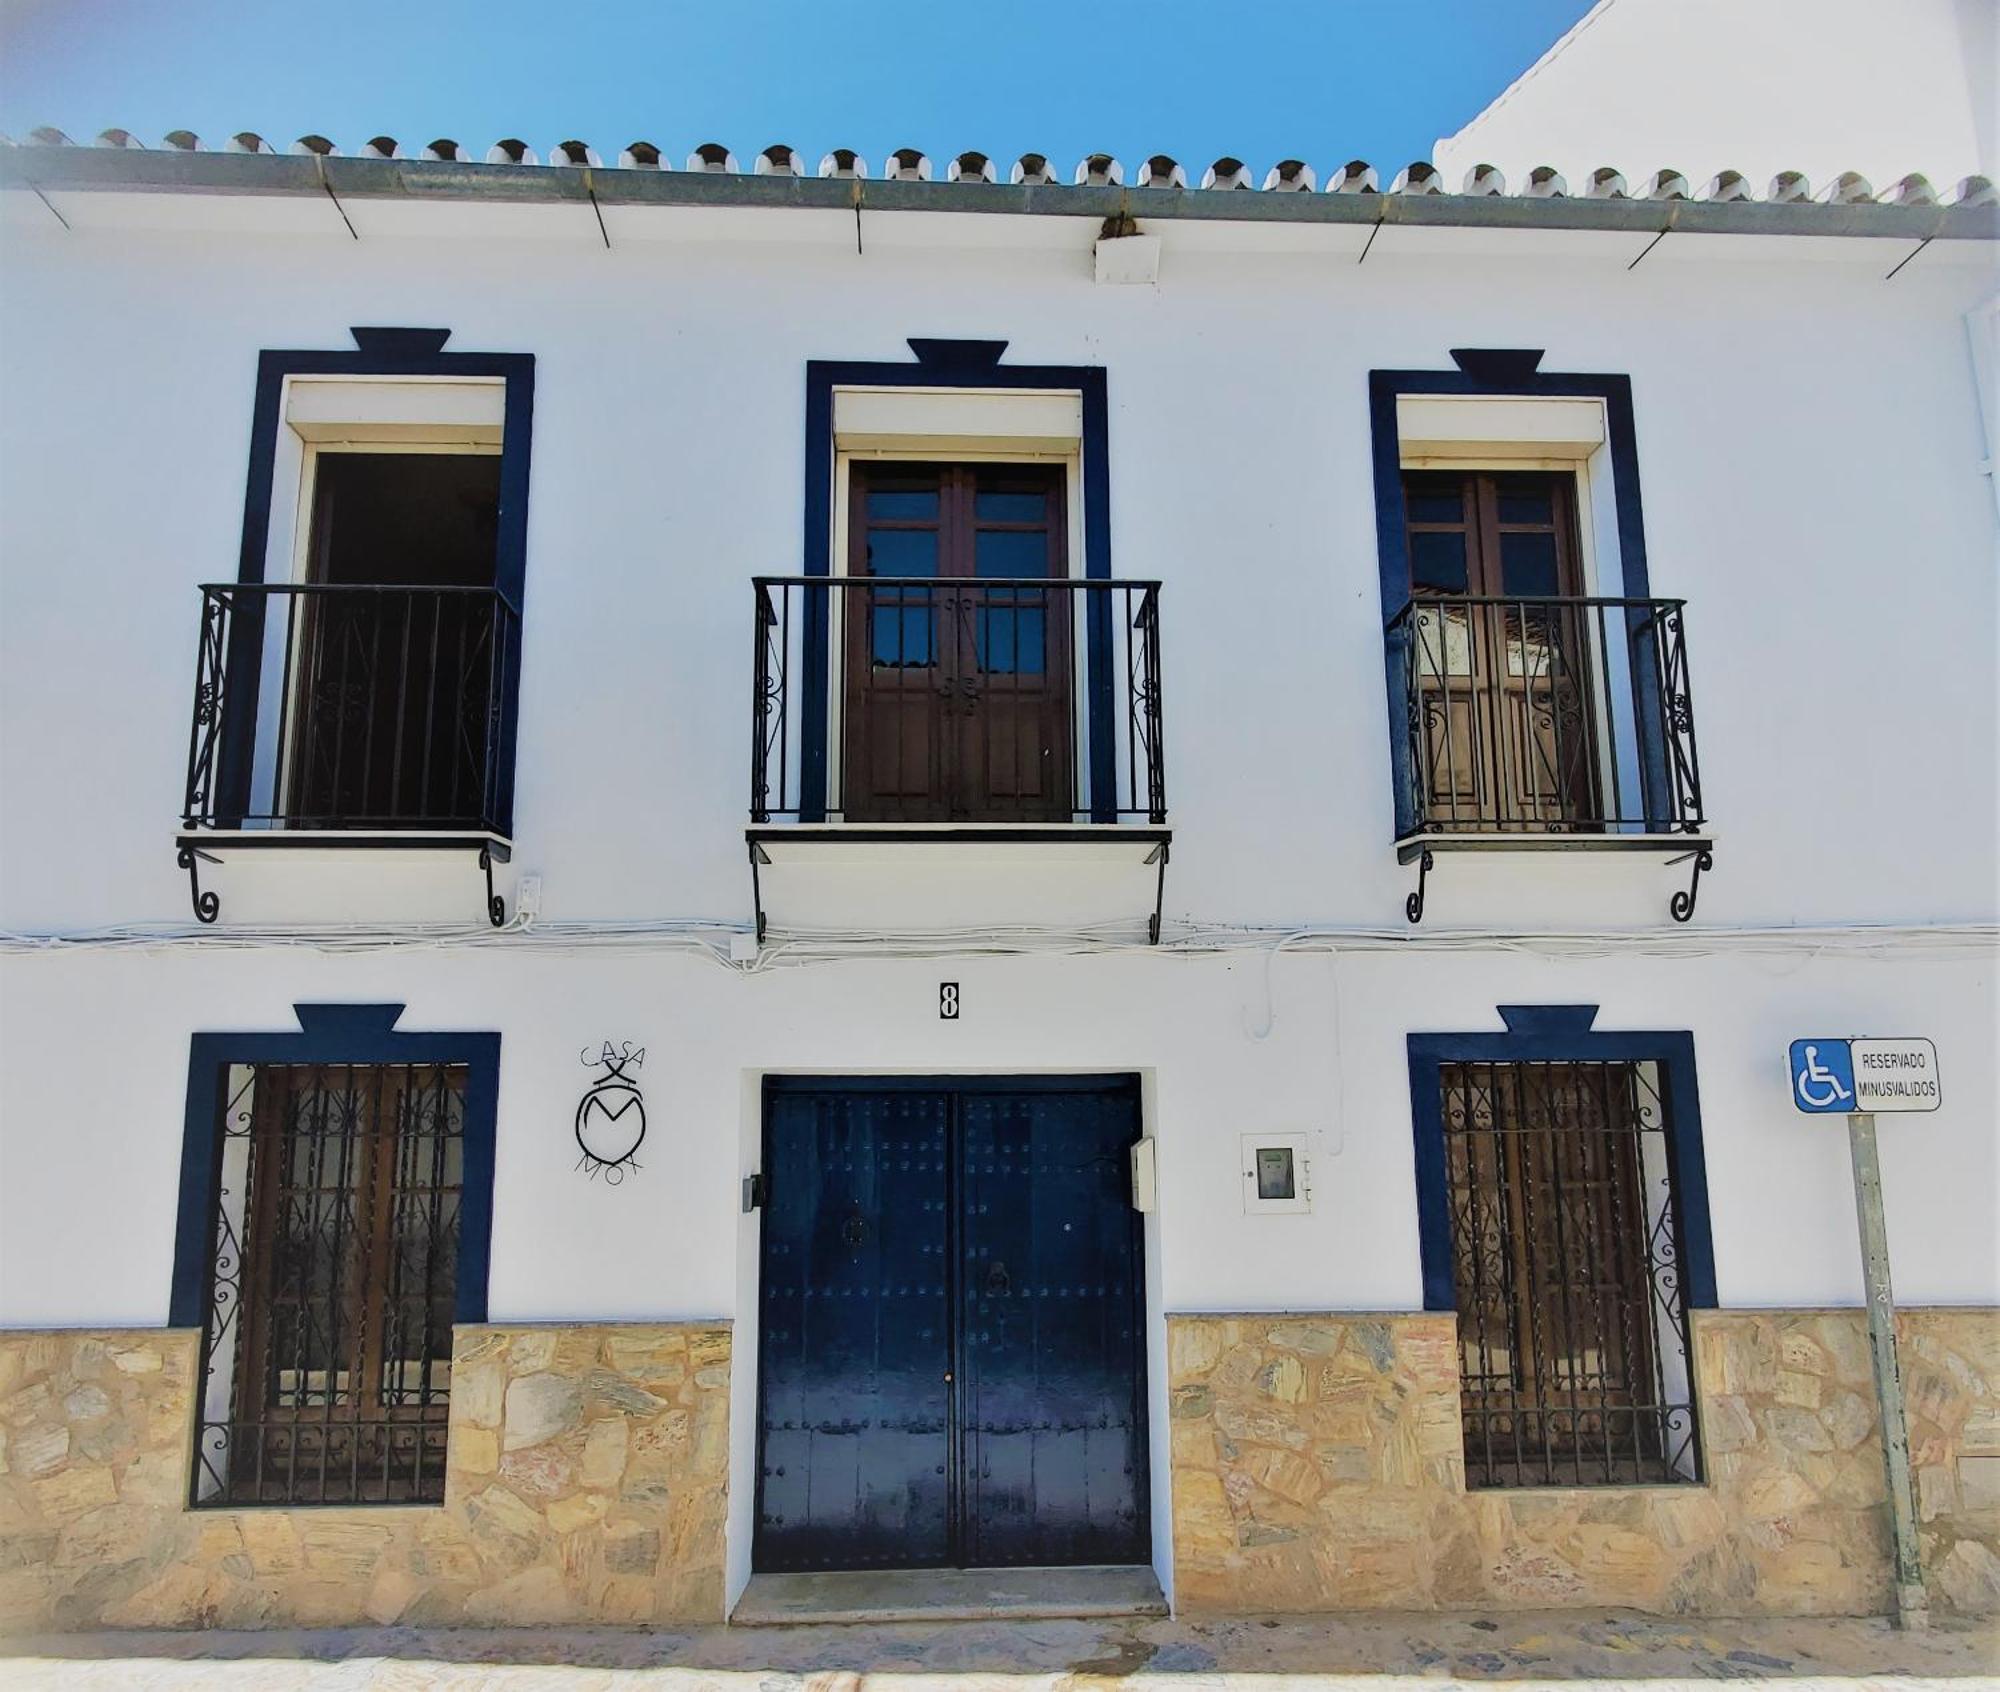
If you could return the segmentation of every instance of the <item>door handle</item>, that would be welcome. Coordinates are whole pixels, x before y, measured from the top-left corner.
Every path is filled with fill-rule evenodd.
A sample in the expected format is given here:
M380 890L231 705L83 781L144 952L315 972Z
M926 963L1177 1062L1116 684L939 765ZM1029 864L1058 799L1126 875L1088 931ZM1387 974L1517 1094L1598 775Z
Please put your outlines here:
M1005 1297L1010 1295L1011 1289L1010 1276L1004 1261L996 1261L989 1267L985 1280L984 1294L988 1297Z

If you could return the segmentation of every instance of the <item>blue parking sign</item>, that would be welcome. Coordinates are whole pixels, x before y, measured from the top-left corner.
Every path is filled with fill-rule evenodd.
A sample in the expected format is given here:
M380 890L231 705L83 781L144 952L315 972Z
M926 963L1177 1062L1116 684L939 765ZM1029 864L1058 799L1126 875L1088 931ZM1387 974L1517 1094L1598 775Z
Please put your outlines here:
M1861 1108L1857 1103L1851 1046L1846 1037L1794 1040L1789 1047L1793 1099L1796 1109L1809 1114L1851 1114Z

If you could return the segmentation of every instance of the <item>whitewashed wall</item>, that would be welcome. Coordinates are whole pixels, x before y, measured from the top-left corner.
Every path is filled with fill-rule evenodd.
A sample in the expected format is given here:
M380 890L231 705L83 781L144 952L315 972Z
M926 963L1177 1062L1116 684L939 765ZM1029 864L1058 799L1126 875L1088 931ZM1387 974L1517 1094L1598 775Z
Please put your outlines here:
M1405 1034L1423 1030L1500 1030L1498 1003L1601 1003L1600 1028L1692 1030L1696 1043L1721 1299L1733 1307L1853 1302L1860 1286L1841 1126L1800 1118L1787 1103L1784 1043L1805 1031L1933 1032L1946 1062L1946 1108L1882 1127L1900 1293L1914 1302L2000 1302L1993 1224L2000 1155L1991 1126L1993 967L1980 959L1903 962L1803 956L1564 959L1488 954L1284 954L1267 970L1262 956L856 962L739 977L697 959L662 955L507 956L429 951L336 958L268 950L220 957L171 953L9 959L3 978L8 1057L0 1103L0 1326L150 1323L166 1318L190 1030L291 1030L293 1001L406 1002L405 1028L502 1030L491 1308L496 1321L747 1316L735 1255L739 1175L757 1167L756 1077L763 1072L1143 1071L1160 1148L1163 1308L1413 1309L1421 1305ZM590 1079L577 1054L607 1038L642 1043L650 1131L639 1175L613 1190L577 1171L570 1119ZM1241 1212L1238 1135L1259 1129L1317 1135L1312 1216L1247 1218ZM937 1019L937 980L961 981L965 1012L955 1025Z
M1392 829L1366 395L1369 367L1449 368L1448 346L1545 346L1545 368L1632 375L1654 592L1685 597L1706 794L1722 845L1701 909L1714 922L1905 921L1989 916L1995 887L1994 539L1962 313L1985 291L1985 258L1940 241L1884 285L1907 244L1672 236L1628 273L1646 237L1387 230L1357 266L1364 229L1306 232L1316 251L1219 251L1219 232L1176 225L1158 289L1093 286L1084 230L1062 221L871 215L865 255L854 254L852 218L745 213L813 236L786 246L697 239L703 213L644 226L688 236L586 247L568 206L519 212L545 239L450 238L452 208L423 208L441 239L372 234L367 217L410 208L352 207L367 238L10 230L0 322L0 501L7 513L0 691L7 799L0 825L0 927L42 930L185 917L187 892L168 843L183 781L200 581L234 577L258 349L348 346L351 322L450 325L454 347L538 355L517 806L518 868L541 873L548 917L748 916L743 849L752 573L798 568L805 361L815 357L906 360L905 335L1007 337L1014 361L1103 364L1109 371L1114 570L1162 577L1169 778L1176 842L1168 909L1207 920L1397 924L1409 877L1383 848ZM1570 866L1455 867L1437 878L1434 923L1521 926L1657 919L1673 877L1629 861L1608 876L1601 908L1537 892Z
M1898 1293L1904 1302L2000 1303L1993 1247L2000 1155L1992 1127L1994 970L1981 960L1902 962L1791 955L1553 960L1504 954L1294 955L1202 960L1141 957L854 963L737 977L698 959L656 955L527 956L426 951L345 959L267 951L219 956L177 953L9 958L0 979L8 1058L0 1086L0 1326L155 1324L166 1318L190 1028L287 1029L292 1000L407 1001L406 1027L502 1029L490 1315L498 1321L733 1317L737 1332L731 1534L733 1581L746 1575L755 1467L756 1219L739 1213L739 1178L758 1166L758 1076L765 1071L1138 1070L1146 1079L1147 1130L1158 1139L1159 1207L1147 1230L1152 1427L1165 1440L1164 1313L1232 1309L1417 1309L1421 1292L1405 1036L1411 1029L1498 1029L1497 1003L1599 1002L1601 1028L1690 1028L1695 1036L1720 1298L1729 1307L1852 1305L1862 1293L1842 1126L1800 1117L1787 1104L1784 1042L1805 1029L1925 1029L1944 1052L1948 1104L1934 1116L1885 1121L1880 1134ZM589 1075L576 1054L607 1037L644 1043L649 1132L638 1172L614 1189L578 1171L570 1120ZM1239 1136L1249 1130L1311 1135L1313 1213L1253 1219L1240 1206ZM959 1022L938 1021L935 986L947 968L964 993ZM1168 1464L1161 1448L1152 1465L1161 1525Z

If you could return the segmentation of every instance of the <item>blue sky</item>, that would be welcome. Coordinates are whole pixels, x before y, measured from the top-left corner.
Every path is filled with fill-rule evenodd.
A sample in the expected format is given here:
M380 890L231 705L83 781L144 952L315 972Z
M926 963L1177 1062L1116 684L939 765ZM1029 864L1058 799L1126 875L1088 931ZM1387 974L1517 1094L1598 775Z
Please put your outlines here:
M1034 6L890 0L624 0L588 6L557 0L346 0L331 5L244 0L0 0L0 131L15 136L49 123L82 142L115 125L153 146L168 129L191 128L212 145L246 128L283 147L305 132L325 133L345 151L385 133L413 152L440 135L480 146L515 135L539 151L576 136L611 158L630 139L654 140L677 164L698 142L722 140L744 161L773 141L795 145L812 164L832 146L854 146L878 168L888 150L915 145L939 160L975 148L1008 163L1022 151L1046 151L1065 173L1087 152L1110 151L1128 164L1162 151L1186 164L1192 182L1217 155L1235 154L1262 170L1283 156L1303 157L1322 172L1359 156L1391 173L1468 119L1586 11L1589 0L1310 0L1287 7L1233 7L1224 0L1045 0Z

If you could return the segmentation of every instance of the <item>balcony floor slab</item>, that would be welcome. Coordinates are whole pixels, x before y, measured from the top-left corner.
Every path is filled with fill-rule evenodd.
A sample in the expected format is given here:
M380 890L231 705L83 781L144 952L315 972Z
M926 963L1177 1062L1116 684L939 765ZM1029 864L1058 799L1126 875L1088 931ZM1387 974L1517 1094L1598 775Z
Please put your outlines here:
M1632 852L1678 854L1712 850L1716 841L1711 833L1522 831L1445 832L1404 835L1395 841L1398 863L1413 864L1426 851L1438 853L1577 852Z

